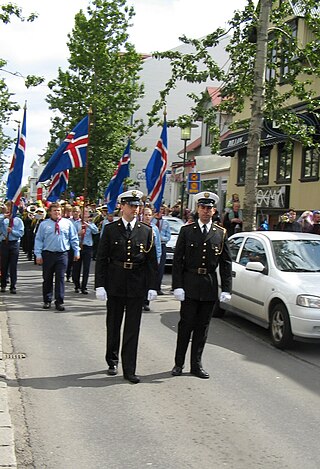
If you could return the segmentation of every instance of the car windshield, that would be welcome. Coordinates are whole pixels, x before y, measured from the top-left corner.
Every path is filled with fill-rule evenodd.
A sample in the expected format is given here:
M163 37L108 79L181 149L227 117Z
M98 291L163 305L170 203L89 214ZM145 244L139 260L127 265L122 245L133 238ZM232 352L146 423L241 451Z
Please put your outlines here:
M320 237L319 240L278 240L272 242L274 254L275 262L277 266L281 271L294 272L320 272Z
M178 235L182 226L185 224L181 221L167 219L168 223L169 221L171 235Z

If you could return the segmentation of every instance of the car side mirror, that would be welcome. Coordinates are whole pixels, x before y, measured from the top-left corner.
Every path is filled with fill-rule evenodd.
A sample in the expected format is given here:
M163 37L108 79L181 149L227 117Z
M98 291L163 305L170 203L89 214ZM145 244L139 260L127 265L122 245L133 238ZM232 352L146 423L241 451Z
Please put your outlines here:
M265 273L265 266L260 262L248 262L245 267L246 270L258 272L263 273Z

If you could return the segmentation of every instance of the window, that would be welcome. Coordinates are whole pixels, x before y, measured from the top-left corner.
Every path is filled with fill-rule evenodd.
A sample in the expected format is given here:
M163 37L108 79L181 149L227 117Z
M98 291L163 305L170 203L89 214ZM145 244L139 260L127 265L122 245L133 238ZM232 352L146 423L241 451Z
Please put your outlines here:
M238 168L237 181L237 185L244 185L245 183L246 162L247 149L248 148L243 148L238 151Z
M260 150L259 164L258 171L258 184L268 184L269 180L269 176L270 154L270 147L261 147Z
M289 142L278 144L278 150L277 173L277 183L290 183L291 181L292 162L293 158L293 145Z
M302 181L311 180L319 180L319 159L320 153L319 149L313 148L304 148L303 151L302 158L301 179Z
M298 25L297 20L289 22L287 26L291 29L291 35L292 39L283 34L281 53L280 77L280 81L284 83L285 79L290 72L289 62L295 59L297 56L293 53L296 49L296 41L297 37Z
M248 262L261 262L267 268L267 262L265 250L263 244L258 240L249 237L246 241L241 253L239 260L239 263L244 266L246 266Z
M267 60L266 73L265 75L266 81L269 81L276 78L277 58L277 42L274 36L274 34L270 34L268 38L268 53Z
M236 261L238 253L240 249L244 238L242 237L237 237L229 241L229 246L231 254L232 261Z
M211 131L210 133L210 128L209 124L206 124L206 129L205 140L205 144L206 146L210 146L212 144L213 138Z

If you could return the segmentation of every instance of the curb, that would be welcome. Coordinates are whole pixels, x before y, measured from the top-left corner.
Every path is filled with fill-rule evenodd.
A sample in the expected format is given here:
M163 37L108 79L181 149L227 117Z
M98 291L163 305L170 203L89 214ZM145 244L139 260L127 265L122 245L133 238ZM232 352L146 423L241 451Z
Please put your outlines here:
M15 452L15 447L14 432L9 411L8 393L6 371L4 359L3 355L1 327L0 328L0 468L17 468L17 464ZM3 304L3 300L0 303L0 311L4 305Z

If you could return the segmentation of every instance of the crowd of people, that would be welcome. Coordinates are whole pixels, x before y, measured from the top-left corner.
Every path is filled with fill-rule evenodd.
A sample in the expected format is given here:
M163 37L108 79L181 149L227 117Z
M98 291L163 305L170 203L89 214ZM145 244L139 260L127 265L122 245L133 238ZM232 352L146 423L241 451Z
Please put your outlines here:
M142 311L150 311L150 301L164 294L161 288L166 258L166 245L172 236L166 216L181 217L181 206L178 202L171 209L164 204L156 212L141 191L131 190L120 195L115 213L108 212L108 205L99 206L78 199L72 204L62 201L45 206L39 201L21 207L17 215L13 217L11 202L3 203L0 210L1 274L1 292L5 293L8 286L11 294L17 294L17 269L20 247L25 253L28 260L42 267L42 309L50 309L53 301L56 311L64 311L65 282L73 282L74 293L88 294L88 284L91 262L95 260L95 294L97 299L106 302L107 345L105 358L108 365L107 373L111 376L117 375L121 342L121 359L124 378L135 385L141 380L136 374L137 349ZM216 194L206 191L195 195L196 212L184 211L184 224L179 233L173 259L172 276L172 293L181 304L173 376L180 376L183 371L186 353L191 338L190 370L193 375L203 379L210 378L202 365L202 356L213 308L217 300L229 301L231 297L231 259L228 243L228 237L243 230L243 214L238 195L234 193L220 216L217 210L219 198ZM279 223L273 228L277 230L304 232L320 234L320 211L304 211L298 219L295 210L291 209L280 217ZM219 297L216 271L219 267L222 291ZM258 229L269 230L266 218ZM121 341L121 327L124 318L123 336Z

